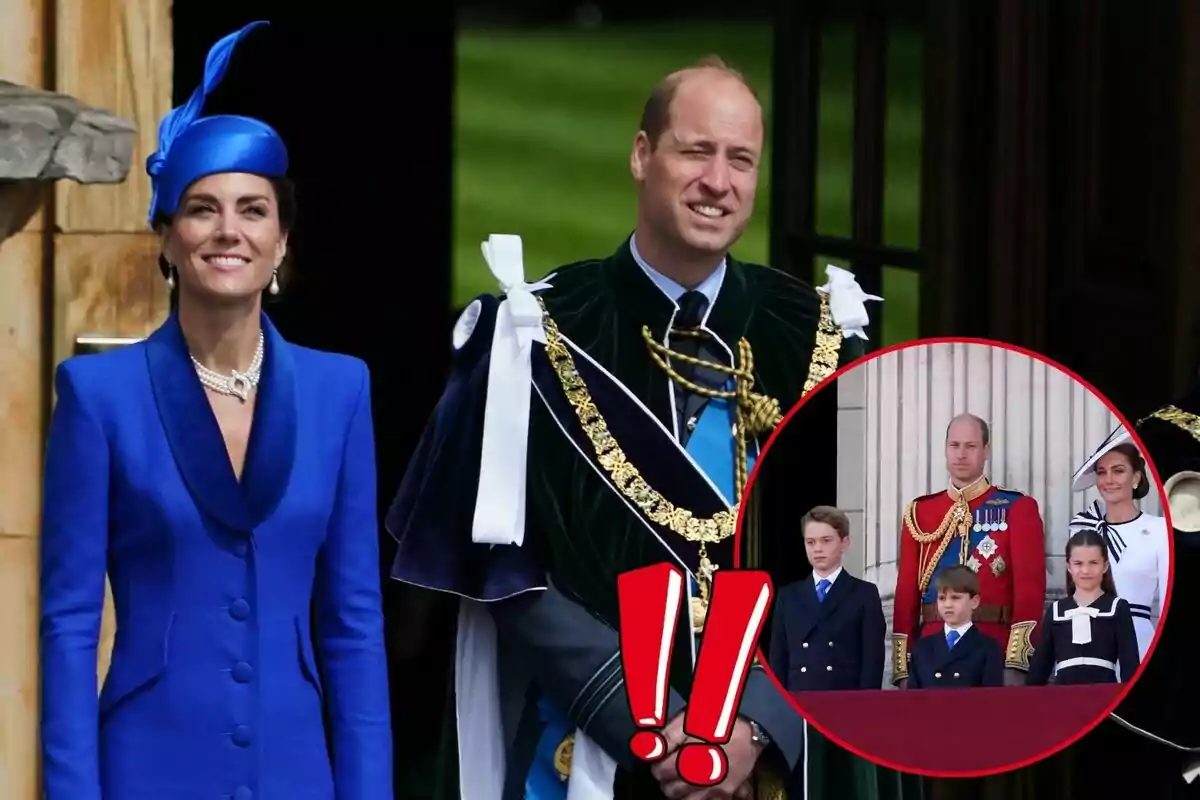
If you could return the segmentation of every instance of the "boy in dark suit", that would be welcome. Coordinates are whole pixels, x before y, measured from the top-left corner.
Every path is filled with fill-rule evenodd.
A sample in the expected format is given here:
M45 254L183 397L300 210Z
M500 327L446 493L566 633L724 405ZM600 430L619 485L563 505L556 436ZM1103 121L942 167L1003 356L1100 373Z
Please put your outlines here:
M852 576L842 569L842 560L849 544L849 523L845 514L832 506L817 506L801 519L806 553L813 570L808 579L783 587L776 602L769 645L768 665L788 691L882 689L886 623L878 590L875 585Z
M1003 685L1004 657L999 644L993 639L979 632L972 624L972 614L980 604L978 576L966 565L958 565L939 571L935 584L938 594L938 610L944 622L942 634L928 634L917 641L912 652L909 674L908 688L964 688Z

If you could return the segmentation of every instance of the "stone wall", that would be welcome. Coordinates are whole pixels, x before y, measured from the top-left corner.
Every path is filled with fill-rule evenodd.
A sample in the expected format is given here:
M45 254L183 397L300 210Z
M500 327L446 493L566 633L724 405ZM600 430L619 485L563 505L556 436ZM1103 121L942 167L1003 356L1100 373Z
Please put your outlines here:
M144 223L150 188L139 167L155 144L158 120L171 106L172 47L169 0L92 0L64 3L24 0L0 4L0 376L0 566L0 793L5 800L34 800L41 797L38 761L38 540L45 427L53 400L50 380L57 364L72 353L80 335L143 336L163 318L168 296L156 270L157 240ZM102 633L98 671L105 674L114 628L109 607Z

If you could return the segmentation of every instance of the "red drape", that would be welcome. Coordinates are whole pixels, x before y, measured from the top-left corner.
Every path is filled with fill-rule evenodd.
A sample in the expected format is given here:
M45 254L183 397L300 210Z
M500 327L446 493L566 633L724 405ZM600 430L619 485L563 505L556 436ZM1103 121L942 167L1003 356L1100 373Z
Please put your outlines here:
M805 716L814 727L838 744L892 768L929 774L965 774L1013 767L1045 755L1072 740L1091 727L1113 707L1123 686L1112 684L1093 685L954 689L804 692L793 694Z

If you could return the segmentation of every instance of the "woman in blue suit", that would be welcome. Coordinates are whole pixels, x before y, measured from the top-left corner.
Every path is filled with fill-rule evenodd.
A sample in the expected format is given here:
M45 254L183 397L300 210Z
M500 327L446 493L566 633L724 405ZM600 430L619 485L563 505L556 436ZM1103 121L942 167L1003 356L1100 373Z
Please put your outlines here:
M373 434L368 369L357 359L309 350L285 342L260 309L264 292L275 293L296 208L286 179L287 151L275 131L257 120L232 116L198 117L206 95L220 80L234 46L257 22L217 43L208 57L204 85L161 123L159 151L147 161L154 188L150 222L162 234L164 273L178 295L177 310L146 341L110 353L69 359L56 372L57 402L49 434L41 560L44 778L46 800L382 800L392 797L389 703L382 622ZM107 573L111 582L118 624L109 673L97 699L97 647Z

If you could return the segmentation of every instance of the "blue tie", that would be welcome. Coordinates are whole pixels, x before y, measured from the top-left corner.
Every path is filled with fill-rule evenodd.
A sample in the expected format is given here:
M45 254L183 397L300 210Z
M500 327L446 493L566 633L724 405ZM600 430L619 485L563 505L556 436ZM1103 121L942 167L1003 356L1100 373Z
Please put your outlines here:
M951 649L957 642L961 636L959 632L955 630L950 630L946 635L947 644Z
M828 590L831 584L831 582L827 579L821 579L817 584L817 594L819 602L823 603L826 598Z

